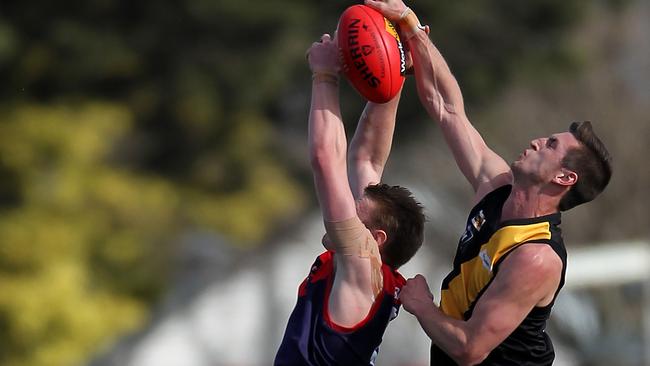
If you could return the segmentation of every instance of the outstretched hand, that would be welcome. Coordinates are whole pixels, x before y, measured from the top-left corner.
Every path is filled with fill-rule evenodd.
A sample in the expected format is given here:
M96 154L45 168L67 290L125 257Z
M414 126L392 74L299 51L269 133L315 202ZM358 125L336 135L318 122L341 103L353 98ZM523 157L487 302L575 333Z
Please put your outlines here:
M332 39L329 34L323 34L320 41L313 43L306 53L307 59L312 73L317 74L328 74L337 75L340 70L339 52L336 37Z
M385 17L389 20L393 22L398 22L403 14L407 7L402 0L365 0L364 3L380 12Z
M424 306L433 306L433 296L429 289L428 285L425 278L419 274L414 277L407 280L406 284L402 287L399 298L405 310L412 314L417 315L418 309Z

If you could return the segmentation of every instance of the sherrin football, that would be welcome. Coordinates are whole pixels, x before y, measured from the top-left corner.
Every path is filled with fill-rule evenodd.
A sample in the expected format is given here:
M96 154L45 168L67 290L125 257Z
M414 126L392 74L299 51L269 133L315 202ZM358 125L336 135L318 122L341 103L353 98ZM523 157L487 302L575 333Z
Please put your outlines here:
M340 17L338 25L337 40L343 63L343 73L355 89L367 100L378 103L384 103L390 100L398 93L404 82L405 62L405 56L401 41L393 24L377 11L365 5L353 5L345 10Z

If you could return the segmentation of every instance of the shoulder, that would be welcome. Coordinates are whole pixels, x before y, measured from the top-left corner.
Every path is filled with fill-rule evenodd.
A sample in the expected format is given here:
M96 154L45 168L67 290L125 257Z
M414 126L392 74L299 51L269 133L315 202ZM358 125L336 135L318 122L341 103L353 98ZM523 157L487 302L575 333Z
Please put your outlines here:
M514 286L520 288L527 288L534 291L538 291L555 290L561 278L563 264L561 259L553 249L547 243L533 243L535 242L522 245L514 249L504 260L500 268L500 274L510 286Z
M547 243L528 243L515 248L504 260L495 279L495 284L499 292L510 293L514 301L534 301L534 306L545 306L553 299L561 280L562 272L562 261L552 248Z
M562 266L562 262L561 259L549 244L532 242L524 244L514 249L512 253L504 260L504 264L513 267L523 267L530 271L538 272L541 274L550 274L561 270Z

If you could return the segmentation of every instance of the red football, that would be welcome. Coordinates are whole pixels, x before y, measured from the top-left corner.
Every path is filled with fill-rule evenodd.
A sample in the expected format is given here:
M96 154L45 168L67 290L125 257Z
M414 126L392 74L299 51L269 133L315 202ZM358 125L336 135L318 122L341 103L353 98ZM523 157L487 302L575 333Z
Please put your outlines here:
M344 11L339 20L337 37L338 45L342 55L343 69L344 74L356 90L369 101L380 103L384 103L392 99L400 89L404 81L405 63L404 51L396 29L381 13L365 5L353 5Z

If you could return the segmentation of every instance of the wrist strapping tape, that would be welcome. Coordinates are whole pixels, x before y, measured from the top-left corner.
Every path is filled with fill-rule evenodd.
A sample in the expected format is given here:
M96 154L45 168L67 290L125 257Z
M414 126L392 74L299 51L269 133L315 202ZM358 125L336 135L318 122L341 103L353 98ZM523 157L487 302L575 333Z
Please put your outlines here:
M404 36L407 40L417 33L419 31L425 31L426 28L422 25L414 12L408 6L402 13L399 18L398 23L403 32Z
M339 81L339 76L333 73L321 72L317 72L312 74L312 77L313 83L322 83L320 82L330 83L336 85L338 85Z

